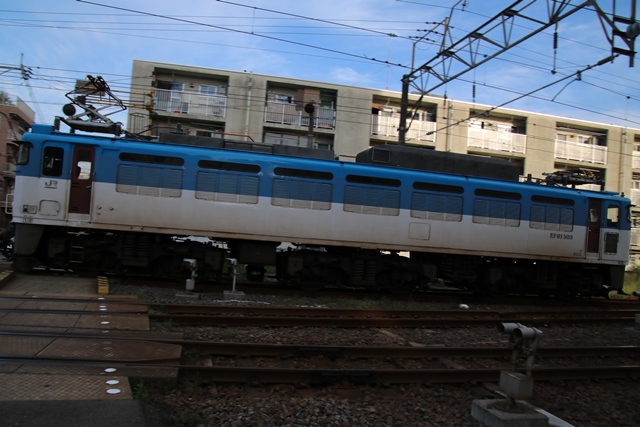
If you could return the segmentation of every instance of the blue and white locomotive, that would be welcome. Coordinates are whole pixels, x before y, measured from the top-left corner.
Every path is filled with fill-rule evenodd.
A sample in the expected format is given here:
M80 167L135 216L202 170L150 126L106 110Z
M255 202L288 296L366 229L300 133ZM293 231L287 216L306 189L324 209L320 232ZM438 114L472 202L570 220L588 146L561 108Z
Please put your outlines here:
M156 142L124 138L59 132L56 126L35 125L19 144L13 212L15 228L15 267L24 272L41 265L87 273L140 271L164 277L183 275L184 258L196 259L199 278L208 279L221 273L225 257L232 257L251 267L276 264L278 279L314 290L330 285L406 292L443 280L474 291L533 292L544 294L596 294L606 289L621 289L629 254L630 232L630 200L611 192L586 191L534 182L519 182L507 162L389 145L374 147L359 155L355 163L333 160L331 153L285 147L170 134ZM218 245L192 240L184 236L203 236L224 244ZM283 241L296 244L287 251L276 250Z

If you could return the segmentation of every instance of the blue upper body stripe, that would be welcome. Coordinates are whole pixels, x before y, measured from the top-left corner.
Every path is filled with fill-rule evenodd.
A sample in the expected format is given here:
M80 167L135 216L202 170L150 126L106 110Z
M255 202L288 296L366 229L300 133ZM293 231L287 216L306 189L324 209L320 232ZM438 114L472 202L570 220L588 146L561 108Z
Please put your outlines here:
M93 182L116 184L118 166L124 164L183 170L183 190L195 191L197 172L216 172L212 169L200 168L197 163L202 160L258 165L262 170L257 174L227 171L218 172L260 177L259 197L272 197L274 179L300 180L309 181L305 178L276 176L273 169L281 167L333 173L333 180L310 180L316 182L332 185L332 203L340 203L344 201L346 185L367 188L373 185L345 181L348 174L399 180L401 186L373 186L384 191L400 191L400 209L411 209L412 194L416 192L464 198L464 215L473 215L474 199L492 200L520 204L521 220L528 221L532 204L540 205L531 201L533 195L574 200L574 206L548 205L574 210L574 225L587 225L588 199L599 199L606 203L615 203L623 207L628 206L629 200L607 192L576 191L572 189L431 172L327 160L270 155L244 151L143 142L132 140L82 135L72 135L53 132L50 126L34 125L32 132L24 135L22 140L33 143L28 164L17 166L16 175L40 177L43 147L52 146L64 148L65 154L62 179L68 179L71 174L69 166L72 161L72 146L79 144L94 146L96 150ZM120 152L179 157L184 159L184 166L140 163L119 160ZM412 188L415 181L464 187L464 194L418 190ZM493 198L474 195L475 189L483 189L521 194L521 200ZM622 229L631 229L625 212L621 212L620 223Z

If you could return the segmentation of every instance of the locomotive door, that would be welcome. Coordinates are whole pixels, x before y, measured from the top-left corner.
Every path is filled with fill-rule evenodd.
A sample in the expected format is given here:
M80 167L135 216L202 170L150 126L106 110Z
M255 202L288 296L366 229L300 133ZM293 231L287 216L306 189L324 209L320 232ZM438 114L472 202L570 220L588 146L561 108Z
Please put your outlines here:
M591 255L597 257L599 254L600 239L601 219L602 205L601 200L591 199L589 200L588 213L587 238L587 256Z
M72 174L71 179L71 185L69 203L69 213L90 214L90 209L93 181L93 174L95 155L95 151L94 147L88 146L75 146L73 156L73 160L71 170Z

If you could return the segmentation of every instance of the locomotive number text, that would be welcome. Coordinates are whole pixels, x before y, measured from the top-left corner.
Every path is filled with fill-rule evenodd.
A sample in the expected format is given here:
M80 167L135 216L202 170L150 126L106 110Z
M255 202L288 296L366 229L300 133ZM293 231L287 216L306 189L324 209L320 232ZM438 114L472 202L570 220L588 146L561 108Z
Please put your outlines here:
M571 240L573 239L573 235L572 234L554 233L550 233L550 238L552 239Z

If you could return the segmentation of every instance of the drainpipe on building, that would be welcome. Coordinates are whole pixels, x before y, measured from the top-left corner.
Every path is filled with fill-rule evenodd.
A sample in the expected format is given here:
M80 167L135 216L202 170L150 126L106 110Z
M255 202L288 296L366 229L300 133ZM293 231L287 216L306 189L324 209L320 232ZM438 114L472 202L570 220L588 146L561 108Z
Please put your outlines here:
M448 99L447 113L446 136L446 152L450 152L452 148L451 147L452 134L451 127L452 114L453 108L452 101Z
M153 71L151 79L150 91L149 96L150 99L148 103L144 103L144 98L143 103L148 112L148 128L146 133L148 137L152 137L153 133L152 131L153 127L153 114L155 107L154 102L156 83L156 78L155 71Z

